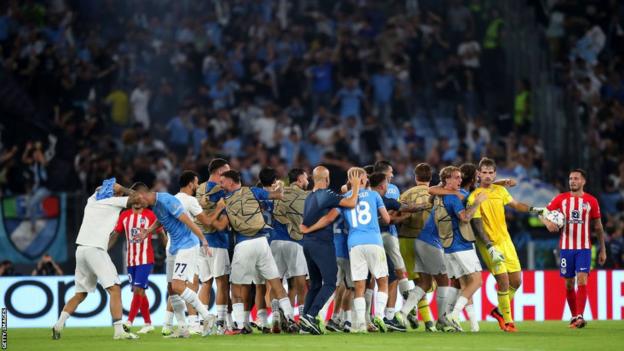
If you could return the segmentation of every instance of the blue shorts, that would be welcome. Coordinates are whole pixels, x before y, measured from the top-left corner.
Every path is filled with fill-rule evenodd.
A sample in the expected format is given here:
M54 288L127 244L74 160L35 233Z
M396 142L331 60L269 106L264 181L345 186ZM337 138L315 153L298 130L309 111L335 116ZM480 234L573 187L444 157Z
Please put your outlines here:
M128 270L129 281L132 287L137 287L147 289L149 285L149 281L148 278L151 272L153 264L143 264L145 265L130 266L126 269Z
M576 273L585 273L589 274L591 266L591 249L565 249L560 251L560 260L559 264L560 268L560 276L567 278L572 278L576 276Z

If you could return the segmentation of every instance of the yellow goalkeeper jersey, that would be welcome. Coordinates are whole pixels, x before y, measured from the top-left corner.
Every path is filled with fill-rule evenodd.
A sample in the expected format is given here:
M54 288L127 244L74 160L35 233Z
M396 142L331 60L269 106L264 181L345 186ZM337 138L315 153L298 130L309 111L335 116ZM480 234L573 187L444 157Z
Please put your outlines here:
M503 186L493 184L486 188L479 187L472 192L468 198L468 205L473 205L476 196L482 192L487 194L487 200L483 201L473 217L474 218L481 218L483 223L484 229L492 242L496 243L500 243L506 240L511 240L507 227L505 217L505 205L514 200L507 189Z

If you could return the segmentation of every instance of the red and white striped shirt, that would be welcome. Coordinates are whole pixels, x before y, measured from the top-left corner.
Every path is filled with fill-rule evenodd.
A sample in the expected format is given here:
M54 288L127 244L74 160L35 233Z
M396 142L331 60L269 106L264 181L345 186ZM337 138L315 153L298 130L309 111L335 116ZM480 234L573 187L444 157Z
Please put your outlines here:
M590 230L590 221L601 218L600 208L597 199L586 192L581 196L575 196L568 192L557 195L548 205L547 209L551 211L557 210L564 214L565 220L565 224L560 233L560 249L591 249Z
M132 208L121 213L114 231L119 233L124 232L126 237L127 247L127 266L134 266L148 264L153 264L154 258L152 243L152 234L150 234L142 241L138 240L141 228L147 229L156 221L156 217L152 211L148 209L144 209L139 213L134 213Z

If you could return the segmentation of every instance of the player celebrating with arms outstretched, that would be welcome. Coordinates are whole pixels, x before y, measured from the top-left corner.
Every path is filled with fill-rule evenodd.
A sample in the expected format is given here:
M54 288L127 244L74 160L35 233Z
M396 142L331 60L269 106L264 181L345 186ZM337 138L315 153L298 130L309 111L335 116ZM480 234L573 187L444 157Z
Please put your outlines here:
M603 265L606 260L606 253L603 229L599 204L596 198L583 191L586 183L586 172L581 169L574 169L569 174L569 185L570 191L556 196L547 206L548 211L559 211L564 215L565 219L562 229L545 218L540 217L550 232L560 232L560 275L566 280L566 296L572 317L569 328L583 328L586 324L583 315L587 298L587 280L591 264L591 258L590 221L595 231L599 244L598 264ZM575 276L577 285L577 291L575 291Z

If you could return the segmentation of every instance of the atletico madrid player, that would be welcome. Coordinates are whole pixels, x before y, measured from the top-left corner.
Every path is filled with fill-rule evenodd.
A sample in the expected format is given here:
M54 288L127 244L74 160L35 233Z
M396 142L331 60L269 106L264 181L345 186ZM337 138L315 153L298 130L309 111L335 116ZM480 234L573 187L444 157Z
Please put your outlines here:
M154 213L149 209L144 207L140 204L135 204L132 208L122 212L114 229L109 245L109 249L113 246L118 237L121 233L125 233L127 245L127 262L129 281L133 290L133 296L127 322L123 324L126 330L131 326L140 309L145 325L138 333L142 334L151 332L154 328L151 324L148 299L145 293L149 283L148 278L154 262L154 255L151 240L151 234L142 240L140 239L141 229L150 227L156 220ZM142 183L137 183L133 185L132 190L139 191L147 191L148 189L146 185ZM161 226L158 231L161 235L165 235Z
M548 204L547 209L551 211L557 210L565 216L564 226L560 229L553 223L544 218L540 217L550 232L560 232L560 275L566 280L566 297L572 316L569 328L583 328L586 324L583 315L587 298L587 280L591 265L591 257L590 222L595 232L599 245L598 264L603 265L606 260L605 242L600 210L597 198L583 191L586 183L586 172L581 169L574 169L569 174L569 185L570 191L558 195ZM575 292L575 276L576 278L577 289Z

